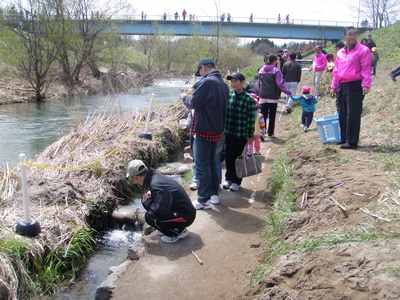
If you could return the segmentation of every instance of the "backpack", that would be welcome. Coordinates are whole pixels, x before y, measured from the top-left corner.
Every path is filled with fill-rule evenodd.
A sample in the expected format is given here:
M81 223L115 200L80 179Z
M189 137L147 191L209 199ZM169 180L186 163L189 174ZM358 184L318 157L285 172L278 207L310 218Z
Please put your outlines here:
M279 87L277 86L276 81L276 74L259 74L258 77L257 87L258 96L263 99L279 99L281 95L281 91Z

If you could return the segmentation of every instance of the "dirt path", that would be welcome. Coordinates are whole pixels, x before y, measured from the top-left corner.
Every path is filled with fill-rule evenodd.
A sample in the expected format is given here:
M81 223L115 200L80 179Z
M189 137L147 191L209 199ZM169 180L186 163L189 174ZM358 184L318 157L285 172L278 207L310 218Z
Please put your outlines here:
M262 232L265 225L266 211L271 203L271 197L265 193L266 184L271 173L270 157L276 146L267 142L263 146L263 153L266 158L263 174L244 180L243 187L241 193L222 192L223 203L213 211L199 212L195 223L190 229L190 237L176 245L166 245L160 244L158 235L154 235L147 239L147 255L135 264L122 276L114 293L113 300L131 300L133 295L138 299L154 300L163 299L208 299L235 299L247 291L252 273L258 264L258 259L262 253ZM192 254L193 250L203 261L205 265L200 265Z

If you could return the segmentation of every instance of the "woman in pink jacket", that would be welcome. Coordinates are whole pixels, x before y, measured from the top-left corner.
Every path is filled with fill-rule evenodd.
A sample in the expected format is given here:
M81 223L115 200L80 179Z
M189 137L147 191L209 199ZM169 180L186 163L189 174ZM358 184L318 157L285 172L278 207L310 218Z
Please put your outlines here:
M327 67L328 62L325 54L323 53L322 48L319 44L315 48L315 55L313 59L312 70L314 73L314 88L315 94L316 96L320 96L320 89L322 77Z
M337 97L337 107L339 116L341 131L341 140L340 144L342 149L356 149L358 145L359 139L363 101L365 95L369 93L372 84L371 67L372 58L370 49L357 41L357 32L355 28L351 28L346 31L345 42L345 47L339 50L337 54L335 65L332 75L332 83L331 87Z

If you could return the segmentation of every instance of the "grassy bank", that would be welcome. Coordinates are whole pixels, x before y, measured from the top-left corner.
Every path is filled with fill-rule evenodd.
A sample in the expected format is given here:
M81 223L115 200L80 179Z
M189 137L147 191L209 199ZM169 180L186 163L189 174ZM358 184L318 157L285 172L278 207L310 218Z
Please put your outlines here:
M268 190L273 195L274 204L266 219L265 242L265 256L262 264L254 276L255 291L251 299L256 299L260 293L266 299L397 299L400 295L398 271L400 263L397 253L400 242L400 203L398 194L400 179L400 146L397 138L400 134L399 86L389 79L388 73L399 61L400 47L400 26L396 25L391 28L380 30L373 34L381 55L381 60L371 93L365 98L360 147L358 151L342 151L336 146L322 145L319 140L318 132L314 129L305 134L299 128L300 121L299 110L284 119L284 131L280 132L286 141L273 165L273 173ZM319 100L317 116L332 114L335 110L335 99L326 97ZM307 84L309 79L307 74L304 79Z

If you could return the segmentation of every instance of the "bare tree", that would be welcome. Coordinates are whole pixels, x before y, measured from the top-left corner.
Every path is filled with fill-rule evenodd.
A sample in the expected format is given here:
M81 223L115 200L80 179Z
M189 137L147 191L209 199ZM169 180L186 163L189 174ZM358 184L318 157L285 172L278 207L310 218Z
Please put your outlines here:
M95 62L94 55L95 47L96 43L105 29L109 24L111 16L102 11L96 9L95 0L55 0L57 4L56 7L56 17L60 35L59 38L59 52L58 61L62 67L64 80L71 89L75 84L80 82L80 75L83 67L86 63L90 68L94 76L98 78L100 73Z
M20 17L16 24L11 23L10 28L16 35L18 44L13 46L21 48L20 54L22 53L17 66L21 74L30 84L34 91L36 100L40 101L45 98L45 94L50 82L48 74L52 65L56 59L58 48L56 38L56 33L52 18L53 14L50 3L51 0L28 0L23 3L17 3Z
M398 15L400 7L400 1L396 0L362 0L361 5L360 11L369 21L373 28L381 28L386 27L393 23L393 22Z

